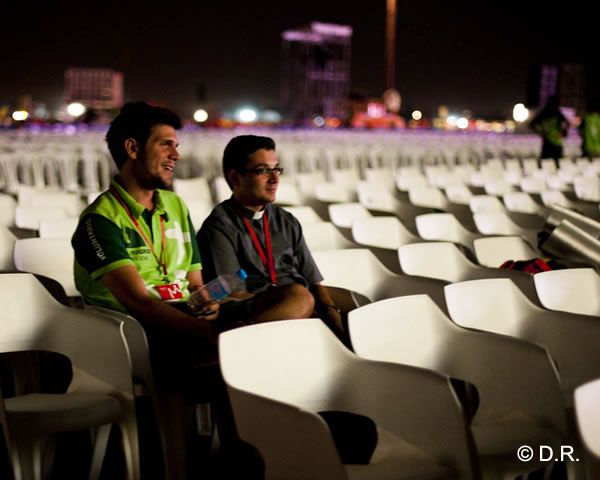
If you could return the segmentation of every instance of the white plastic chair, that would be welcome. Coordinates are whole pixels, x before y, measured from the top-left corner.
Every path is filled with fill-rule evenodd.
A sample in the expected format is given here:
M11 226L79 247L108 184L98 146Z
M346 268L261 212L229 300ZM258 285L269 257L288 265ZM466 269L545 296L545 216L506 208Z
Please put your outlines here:
M353 184L352 186L341 183L324 182L316 185L315 190L315 198L320 201L331 203L354 202L357 198L355 186Z
M78 193L56 192L46 192L33 194L30 200L32 207L43 207L47 208L49 207L62 208L71 216L78 216L81 212L83 210L84 204Z
M408 197L411 204L418 206L442 210L446 209L448 201L443 192L438 187L426 186L424 187L411 187L408 191Z
M314 223L310 223L302 227L303 236L308 247L311 252L322 250L340 249L347 248L355 248L357 244L355 244L344 237L336 227L330 222L316 222Z
M374 247L388 249L396 249L401 245L408 243L419 241L419 238L414 235L394 216L375 216L355 219L352 223L352 237L356 243L370 247Z
M556 362L567 407L572 406L574 389L580 384L600 376L600 350L598 346L600 339L600 322L594 317L545 310L532 304L509 279L484 279L451 284L444 287L447 305L451 318L459 325L512 336L535 343L546 346L551 356Z
M537 273L533 277L538 296L543 306L551 310L556 310L588 315L600 316L600 276L593 268L570 268Z
M39 223L39 238L71 238L76 229L79 219L78 217L67 217L63 218L59 218L41 219Z
M384 266L370 250L358 248L352 249L321 251L313 252L313 257L319 270L324 278L323 283L328 286L343 288L359 293L372 301L404 295L420 294L424 293L429 295L442 309L446 309L442 289L446 282L438 280L407 275L397 275Z
M54 219L65 218L69 216L69 213L64 209L59 207L29 206L23 206L17 205L15 212L15 225L19 228L33 230L38 230L41 219Z
M42 275L55 280L63 287L65 294L69 297L79 297L80 295L75 286L73 270L74 260L74 252L69 238L37 238L31 238L17 239L14 246L14 263L18 271Z
M464 205L468 205L470 200L473 195L467 186L462 183L452 184L446 186L444 190L447 198L450 202L459 204Z
M208 182L205 177L195 177L186 179L176 178L173 182L173 189L185 202L192 201L199 201L204 202L209 205L212 205L213 203Z
M191 200L185 202L194 228L198 231L202 225L203 221L209 216L212 211L212 205L202 200Z
M472 247L474 241L479 235L466 229L457 219L455 215L448 213L432 213L426 214L418 215L415 220L418 233L420 237L426 240L433 240L448 241L462 244L470 248Z
M0 193L0 225L9 227L15 225L15 212L17 203L12 195L4 194Z
M357 191L359 203L367 209L393 213L397 210L399 201L394 196L386 184L382 183L368 182L362 182L362 181L357 184Z
M597 459L600 459L600 411L597 406L600 405L600 378L586 383L576 388L575 393L575 410L578 428L585 446Z
M543 214L543 208L535 202L528 193L522 192L508 192L503 195L503 201L505 206L509 211L529 213L539 214Z
M128 480L140 479L138 436L129 358L119 326L101 313L69 308L56 302L32 274L1 274L0 279L0 300L3 306L3 318L0 330L0 352L49 351L63 354L71 360L73 377L66 394L51 394L20 392L15 397L0 399L7 420L0 418L6 435L13 469L17 480L42 479L42 465L43 447L51 433L96 428L90 478L98 479L111 425L116 422L121 428Z
M488 195L475 195L470 198L469 203L470 210L474 213L489 212L502 212L506 211L506 209L500 200L496 196Z
M296 185L292 183L288 183L280 182L277 189L276 198L276 203L282 205L294 205L299 206L304 204L304 200L301 193L299 189Z
M218 176L213 179L212 184L215 196L215 203L218 204L230 198L232 193L231 189L223 176Z
M515 453L523 443L539 450L539 444L557 448L566 437L566 421L558 376L546 349L513 338L465 329L455 324L426 295L414 295L378 301L349 312L348 322L353 348L358 355L365 358L431 369L454 378L468 381L477 388L479 404L471 424L485 479L514 477L543 466L540 462L524 463L517 460Z
M0 225L0 272L15 272L14 257L14 245L16 241L16 237L7 227Z
M537 235L538 231L534 229L525 228L518 225L504 212L481 212L472 214L476 226L479 232L484 235L518 235L522 236L529 242L533 244L537 243Z
M519 236L489 236L475 239L473 243L474 252L479 263L485 266L497 268L508 260L527 260L540 257L541 253L529 245L526 240Z
M311 223L319 223L324 221L316 212L312 207L308 206L284 206L283 208L287 211L294 215L303 227Z
M328 206L328 210L331 221L335 226L343 228L351 228L354 220L362 218L368 218L373 216L364 206L359 203L333 203Z
M241 437L258 448L265 462L267 479L337 480L356 479L399 479L474 478L478 475L473 470L472 457L464 427L464 418L450 389L448 380L436 373L411 367L361 359L345 348L322 322L316 318L265 323L235 329L221 334L219 340L220 364L231 400L237 427ZM377 447L368 465L342 464L327 424L317 413L324 411L343 411L367 416L374 421L378 429Z

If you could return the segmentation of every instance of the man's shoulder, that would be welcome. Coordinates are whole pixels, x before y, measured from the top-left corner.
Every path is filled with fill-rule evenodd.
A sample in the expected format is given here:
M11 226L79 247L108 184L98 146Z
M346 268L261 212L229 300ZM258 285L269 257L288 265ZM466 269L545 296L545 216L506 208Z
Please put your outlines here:
M208 217L204 221L200 230L201 231L225 226L232 227L235 223L234 221L236 213L231 206L229 200L225 200L214 207Z

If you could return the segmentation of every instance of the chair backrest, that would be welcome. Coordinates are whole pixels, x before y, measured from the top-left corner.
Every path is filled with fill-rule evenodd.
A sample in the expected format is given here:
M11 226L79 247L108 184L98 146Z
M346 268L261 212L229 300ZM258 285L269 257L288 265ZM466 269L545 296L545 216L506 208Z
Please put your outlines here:
M455 183L453 184L446 185L444 190L446 196L450 202L466 205L468 205L470 199L473 195L467 186L463 183Z
M55 352L65 354L71 360L73 368L73 379L71 383L70 392L84 385L93 385L95 390L110 393L128 392L132 395L132 382L128 356L120 330L114 328L114 322L101 313L72 308L61 305L50 295L33 275L21 273L0 275L0 300L3 310L2 328L0 328L0 352L10 352L34 350Z
M300 191L298 187L294 183L290 183L280 182L277 189L276 199L276 203L282 205L294 205L299 206L304 204L304 200Z
M369 209L390 212L395 212L398 206L398 202L386 184L381 182L367 181L362 181L358 183L357 188L358 199L360 204Z
M600 405L600 378L579 386L575 391L575 414L579 431L585 447L600 460L600 411L597 406Z
M359 203L333 203L328 206L328 210L331 221L335 226L345 228L351 228L354 220L361 218L371 217L372 215L364 206Z
M195 200L204 202L210 205L213 203L208 182L205 177L196 177L183 179L178 178L173 181L173 190L186 202Z
M14 262L16 267L19 271L32 273L42 275L57 280L64 289L68 297L80 296L75 286L73 269L74 261L74 252L69 238L26 238L16 240L14 248Z
M420 237L426 240L438 240L459 243L471 247L472 243L477 236L477 234L468 231L457 219L453 214L447 213L432 213L419 215L415 219L416 227Z
M215 203L218 204L230 198L232 193L231 189L223 176L218 176L213 179L212 184L215 196Z
M308 247L311 251L327 250L349 248L355 248L357 245L345 238L335 226L330 222L319 222L317 223L311 223L302 227L303 236Z
M506 210L504 206L500 200L496 196L490 195L473 195L469 200L469 207L473 213L490 212L502 212Z
M416 275L444 280L451 282L455 282L465 278L470 270L480 268L468 260L453 243L447 242L425 242L423 243L414 243L400 246L398 250L400 265L405 273L411 275Z
M459 325L508 335L546 346L557 363L566 404L571 406L573 401L572 394L574 388L581 383L600 375L600 352L597 347L600 342L600 324L595 317L545 310L532 304L510 279L484 279L451 284L444 287L447 306L451 317Z
M600 316L600 276L593 268L574 268L572 269L564 269L541 272L534 275L534 282L538 296L543 306L552 310L557 310L589 315Z
M541 213L541 207L537 204L534 201L528 193L524 192L508 192L503 195L503 200L504 204L508 210L512 211L530 213Z
M475 254L479 263L485 266L497 268L508 260L526 260L536 258L540 256L540 252L538 252L534 249L520 236L489 236L475 239L473 243Z
M75 231L78 224L79 218L77 217L67 217L63 218L59 218L41 219L39 225L39 238L66 238L70 239Z
M319 223L324 221L316 212L312 207L308 206L285 206L284 209L293 214L303 227L311 223Z
M14 245L16 241L16 237L7 227L0 225L0 271L9 272L15 271L14 258Z
M36 193L31 196L31 206L36 207L54 207L63 209L71 216L78 216L83 209L84 205L79 194L78 193L56 192L45 192L41 193Z
M420 240L407 229L396 216L374 216L355 219L352 223L352 234L353 238L357 243L368 246L389 249L396 249L401 245Z
M195 229L198 231L202 225L203 221L209 216L212 211L212 205L202 200L190 200L185 202L189 212L190 218Z
M69 214L65 209L60 207L28 206L21 206L17 205L15 212L15 225L19 228L33 230L38 230L41 219L50 219L65 218L69 216Z
M424 186L420 187L411 187L408 191L409 200L411 204L418 206L443 210L446 208L448 202L445 196L439 188L431 186Z
M355 187L340 183L324 182L316 185L315 190L315 198L321 201L328 202L354 202L356 199L356 194Z
M371 299L377 298L380 287L386 280L395 275L381 264L373 253L366 249L337 249L339 250L319 251L313 253L313 257L319 270L324 278L324 284L352 290L362 294Z
M521 233L522 229L515 224L504 212L497 211L495 212L481 212L473 214L474 221L479 231L480 232L485 235L517 235Z
M9 227L15 225L15 212L17 203L12 195L4 194L0 193L0 225Z

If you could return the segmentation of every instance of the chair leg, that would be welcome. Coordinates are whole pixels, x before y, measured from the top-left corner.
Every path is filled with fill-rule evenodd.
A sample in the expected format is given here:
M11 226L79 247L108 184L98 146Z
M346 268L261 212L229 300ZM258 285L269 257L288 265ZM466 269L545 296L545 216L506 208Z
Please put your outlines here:
M105 455L112 424L107 424L97 427L95 430L93 445L92 460L89 475L89 480L97 480L99 479L102 466Z
M127 411L124 412L124 417L120 424L122 435L122 441L127 470L127 480L139 480L141 475L139 440L134 402L127 404Z

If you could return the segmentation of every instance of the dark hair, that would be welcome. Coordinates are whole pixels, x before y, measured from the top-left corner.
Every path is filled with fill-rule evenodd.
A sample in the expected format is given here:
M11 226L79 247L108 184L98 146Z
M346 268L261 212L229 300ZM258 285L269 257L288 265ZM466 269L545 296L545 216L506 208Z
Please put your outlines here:
M243 171L249 160L249 156L260 149L275 150L276 146L274 140L270 137L251 135L241 135L231 139L225 148L223 156L223 173L228 185L229 181L226 173L230 170Z
M174 112L166 108L152 106L144 102L135 102L131 103L126 103L122 108L120 112L111 123L105 139L114 162L120 171L128 156L124 144L126 139L132 138L144 145L150 136L152 128L157 125L167 125L179 130L183 126L180 117Z

